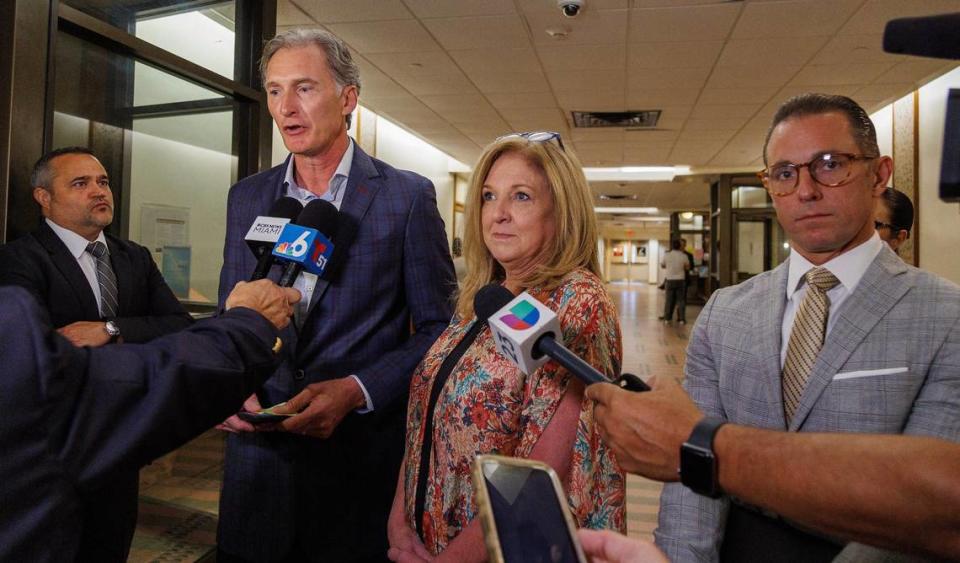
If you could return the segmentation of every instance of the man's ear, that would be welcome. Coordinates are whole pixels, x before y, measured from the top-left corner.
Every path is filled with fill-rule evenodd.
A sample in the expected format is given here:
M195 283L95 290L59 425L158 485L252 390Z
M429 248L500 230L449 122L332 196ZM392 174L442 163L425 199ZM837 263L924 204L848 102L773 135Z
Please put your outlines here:
M892 175L893 169L893 160L888 156L882 156L877 159L873 189L875 198L880 196L886 188Z
M41 187L34 187L33 192L33 197L36 202L40 205L41 209L45 212L49 209L51 194L49 191Z

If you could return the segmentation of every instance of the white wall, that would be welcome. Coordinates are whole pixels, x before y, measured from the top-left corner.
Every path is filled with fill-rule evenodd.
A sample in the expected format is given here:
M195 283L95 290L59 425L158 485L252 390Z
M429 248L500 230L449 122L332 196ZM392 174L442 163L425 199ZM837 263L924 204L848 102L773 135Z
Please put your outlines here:
M919 197L919 266L923 268L960 284L960 203L943 203L939 198L939 184L947 93L950 88L960 88L960 67L919 89L919 165L918 169Z

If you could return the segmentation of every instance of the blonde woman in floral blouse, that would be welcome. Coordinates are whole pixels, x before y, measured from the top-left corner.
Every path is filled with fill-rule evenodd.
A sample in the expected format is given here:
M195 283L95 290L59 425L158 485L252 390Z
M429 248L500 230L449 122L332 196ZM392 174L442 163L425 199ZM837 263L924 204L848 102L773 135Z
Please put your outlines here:
M581 383L552 361L527 377L497 352L488 327L483 329L451 370L441 390L432 415L432 445L423 472L420 467L430 393L441 364L476 321L472 303L478 290L488 283L501 283L515 294L525 290L558 313L566 347L611 378L619 375L622 353L618 317L599 277L596 222L586 181L577 158L564 150L560 136L554 133L524 133L502 137L486 148L476 167L468 192L464 246L468 270L451 324L430 349L412 378L408 408L406 453L388 526L392 561L485 561L486 554L469 471L477 454L491 453L536 459L549 463L560 475L578 526L625 531L624 474L602 443ZM421 473L427 477L421 494L423 519L417 523L416 497Z

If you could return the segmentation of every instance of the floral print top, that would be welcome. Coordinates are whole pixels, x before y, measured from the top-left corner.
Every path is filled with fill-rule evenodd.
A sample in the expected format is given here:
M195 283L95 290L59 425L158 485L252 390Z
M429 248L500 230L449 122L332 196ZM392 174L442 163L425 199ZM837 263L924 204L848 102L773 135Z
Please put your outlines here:
M498 354L489 328L484 328L451 372L441 392L433 416L433 447L426 491L423 529L426 548L438 555L478 513L470 477L475 456L488 453L527 458L555 413L572 376L552 360L526 377L510 361ZM611 379L619 375L622 357L620 328L616 311L600 280L587 270L577 270L564 277L560 285L552 291L532 289L527 292L557 313L562 329L564 345ZM583 399L569 472L563 484L575 520L580 527L613 529L625 533L624 474L601 439L592 417L592 402ZM425 356L412 378L408 409L404 481L406 516L414 530L414 508L423 433L423 421L435 375L446 357L477 319L462 319L456 316Z

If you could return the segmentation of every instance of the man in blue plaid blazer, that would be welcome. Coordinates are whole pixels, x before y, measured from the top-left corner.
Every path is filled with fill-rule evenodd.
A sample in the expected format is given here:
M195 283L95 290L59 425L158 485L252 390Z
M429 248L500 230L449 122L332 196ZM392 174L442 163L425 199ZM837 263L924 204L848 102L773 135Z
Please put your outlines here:
M714 294L697 319L687 351L685 388L707 417L705 424L731 423L792 432L849 432L928 435L954 441L960 440L960 287L902 262L876 235L873 218L874 205L885 189L893 168L891 158L879 154L874 126L862 108L847 97L805 93L786 102L777 113L764 148L764 181L792 247L789 259L781 266ZM832 561L844 544L829 534L822 536L725 495L713 500L679 484L669 484L662 492L656 541L672 561ZM796 401L788 409L787 370L794 344L805 297L820 280L805 281L804 275L817 267L828 269L836 284L825 290L829 310L821 327L822 346L814 353ZM871 486L849 473L835 477L858 487Z
M274 201L287 195L303 202L323 198L339 208L339 224L333 236L334 254L327 272L320 278L302 273L294 286L305 296L292 326L287 328L288 358L257 396L247 400L247 411L295 399L303 412L266 432L232 417L221 426L233 433L228 437L218 535L219 561L385 561L388 547L386 525L404 447L406 399L411 373L452 316L451 294L457 285L432 182L416 174L395 169L363 152L347 135L349 118L357 103L360 77L345 45L328 32L298 29L278 35L265 46L261 71L269 107L291 155L282 165L239 182L229 192L226 242L220 289L221 297L252 272L256 261L242 238L257 215L267 215Z

